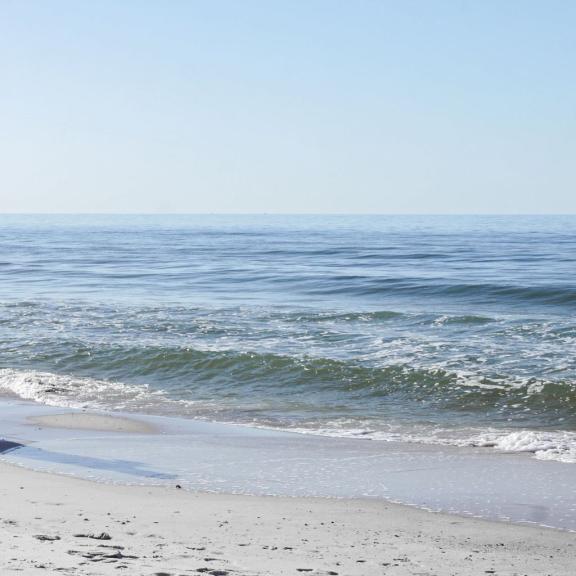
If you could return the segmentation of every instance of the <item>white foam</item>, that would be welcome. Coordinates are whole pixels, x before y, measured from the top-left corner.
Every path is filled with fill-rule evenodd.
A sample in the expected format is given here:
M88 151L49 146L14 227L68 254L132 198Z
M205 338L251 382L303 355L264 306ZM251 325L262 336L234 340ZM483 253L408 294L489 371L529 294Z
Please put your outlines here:
M522 430L506 433L501 432L497 433L493 432L481 435L473 441L473 445L488 447L492 447L505 452L526 452L534 454L536 458L544 460L553 460L570 463L576 463L576 433L565 431L535 431Z
M510 453L529 453L541 460L550 460L568 463L576 463L576 433L565 431L551 431L547 432L524 430L515 431L494 429L484 432L472 429L449 430L440 428L432 429L411 429L405 426L401 429L377 430L368 428L352 427L343 427L339 425L334 427L310 428L292 428L291 432L323 436L349 438L359 438L367 440L462 447L474 447L487 448Z
M155 393L146 386L140 385L133 385L82 377L76 377L36 371L21 371L10 369L0 369L0 390L14 394L24 399L31 400L52 406L78 408L91 407L125 409L136 401L141 401Z
M208 403L169 399L162 390L153 390L146 386L81 377L76 377L36 371L21 371L10 369L0 369L0 391L51 406L141 412L206 419L213 419L222 408ZM288 429L292 432L323 436L434 445L489 448L505 452L530 453L540 460L551 460L568 463L576 463L576 432L559 431L501 430L458 429L454 430L424 427L420 429L409 426L380 428L359 427L358 422L351 419L341 419L320 427L313 425ZM283 430L287 429L255 422L240 422L228 419L221 411L217 419L259 428Z

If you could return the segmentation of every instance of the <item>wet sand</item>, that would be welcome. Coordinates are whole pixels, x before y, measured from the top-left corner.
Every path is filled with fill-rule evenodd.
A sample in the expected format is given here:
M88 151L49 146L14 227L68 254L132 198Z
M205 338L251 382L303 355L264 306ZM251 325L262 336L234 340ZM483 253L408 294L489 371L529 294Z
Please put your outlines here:
M213 576L256 575L349 575L445 576L478 574L548 576L573 576L576 563L576 535L570 532L451 516L374 500L352 500L242 496L190 493L178 488L104 485L69 477L31 471L0 463L0 573L92 575L124 574L157 575L209 574Z
M28 422L44 427L83 430L89 430L105 432L120 432L144 434L156 432L154 427L148 423L135 419L91 413L70 412L70 413L44 415L28 417Z
M117 574L169 576L204 573L213 576L276 576L305 574L331 576L461 576L491 574L502 576L573 576L576 563L576 533L566 531L431 512L378 499L249 496L195 492L182 489L176 479L161 486L118 485L35 471L0 462L0 574L35 574L102 575ZM141 438L155 454L153 440L166 432L144 419L83 412L62 412L33 407L24 406L25 419L13 430L22 434L34 432L36 438L58 435L58 428L77 435L100 433L100 441L125 442L133 436ZM228 466L220 453L232 442L227 436L223 444L210 444L211 457L220 468ZM18 454L25 448L16 441L1 440L0 452ZM207 439L222 428L201 425L197 432ZM5 429L11 418L21 418L21 412L14 407L5 413ZM242 443L259 432L245 430ZM96 466L95 457L85 465ZM195 469L196 461L185 463Z

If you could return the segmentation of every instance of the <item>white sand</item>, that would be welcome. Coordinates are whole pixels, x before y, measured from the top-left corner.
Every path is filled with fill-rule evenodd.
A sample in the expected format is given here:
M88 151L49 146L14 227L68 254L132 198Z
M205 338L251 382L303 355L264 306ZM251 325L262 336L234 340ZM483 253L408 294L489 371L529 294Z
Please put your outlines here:
M98 575L102 574L157 575L209 574L213 576L236 575L389 575L438 576L494 574L500 576L527 575L572 576L576 570L576 534L549 529L490 522L433 513L378 501L284 498L194 494L177 489L102 485L72 478L41 473L0 464L0 574L43 574ZM104 532L110 536L110 541L78 536ZM39 541L38 536L59 539Z
M149 423L129 418L90 413L71 413L42 415L28 418L28 422L44 427L71 429L78 429L111 432L144 433L152 433L156 431Z

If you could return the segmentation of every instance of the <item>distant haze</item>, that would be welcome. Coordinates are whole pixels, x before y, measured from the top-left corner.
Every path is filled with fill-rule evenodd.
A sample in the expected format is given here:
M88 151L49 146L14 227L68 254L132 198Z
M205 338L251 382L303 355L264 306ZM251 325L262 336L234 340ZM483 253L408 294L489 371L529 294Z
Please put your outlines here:
M576 2L558 0L418 0L242 0L150 1L4 0L0 2L0 212L451 213L576 213Z

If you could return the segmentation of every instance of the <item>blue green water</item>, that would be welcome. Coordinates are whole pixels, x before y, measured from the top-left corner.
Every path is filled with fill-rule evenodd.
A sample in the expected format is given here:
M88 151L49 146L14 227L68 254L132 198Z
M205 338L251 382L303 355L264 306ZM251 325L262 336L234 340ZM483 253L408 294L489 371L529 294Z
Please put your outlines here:
M499 449L534 452L537 457L576 462L576 217L370 216L36 216L4 215L0 219L0 391L59 406L82 406L232 422L318 434L431 443L489 446Z

